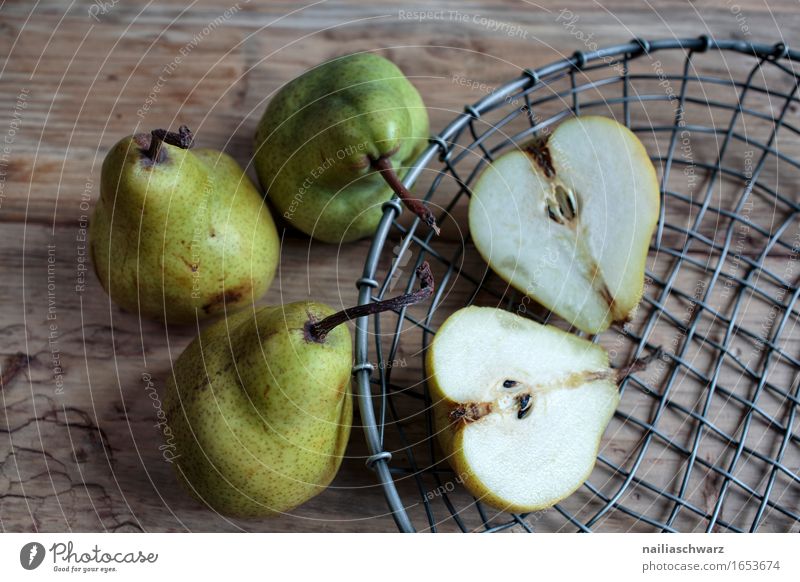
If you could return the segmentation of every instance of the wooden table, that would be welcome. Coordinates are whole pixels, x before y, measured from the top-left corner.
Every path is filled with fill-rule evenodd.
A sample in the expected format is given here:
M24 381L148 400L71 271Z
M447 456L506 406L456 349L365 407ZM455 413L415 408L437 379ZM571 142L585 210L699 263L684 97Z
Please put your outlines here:
M0 350L4 412L0 427L0 530L9 531L394 531L395 527L375 478L364 466L365 447L360 430L354 430L346 460L332 488L289 515L265 521L233 521L212 514L183 493L159 450L161 440L145 377L161 392L173 361L194 335L194 328L171 328L134 318L111 305L90 271L83 292L76 292L86 218L99 193L99 167L108 148L124 135L161 126L190 125L202 145L227 150L244 165L250 160L253 131L270 93L307 68L335 55L379 48L412 77L426 100L435 132L469 104L526 67L540 66L595 43L601 47L638 37L692 37L702 34L772 43L785 38L790 46L800 31L800 9L790 0L742 2L741 7L725 0L642 2L610 0L463 2L329 1L303 7L292 2L198 0L192 3L160 0L151 3L84 1L69 3L46 0L39 2L5 2L0 10L0 95L2 99L0 188ZM342 307L356 300L354 283L362 268L368 242L337 246L314 243L294 232L286 232L279 275L262 303L312 298ZM668 475L675 467L653 465L649 478ZM611 522L606 529L628 529L630 524ZM413 12L441 11L423 20ZM456 75L479 84L454 82ZM502 29L487 22L507 23Z

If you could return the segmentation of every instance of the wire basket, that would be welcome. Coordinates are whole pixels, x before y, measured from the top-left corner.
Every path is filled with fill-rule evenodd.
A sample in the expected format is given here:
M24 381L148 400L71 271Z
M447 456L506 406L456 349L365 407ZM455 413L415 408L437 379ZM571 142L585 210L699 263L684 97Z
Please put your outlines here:
M470 186L495 156L545 133L565 117L590 113L611 116L630 127L648 148L661 180L662 210L648 260L644 298L634 320L592 339L604 345L616 367L661 349L664 354L647 370L631 375L622 383L620 407L606 432L594 472L578 491L550 510L529 514L503 513L469 496L437 447L423 357L440 323L456 309L471 304L498 306L564 327L562 322L509 287L484 264L466 235L455 241L437 238L417 220L403 227L398 199L387 202L358 283L360 304L414 288L415 266L430 261L438 287L432 302L357 320L355 374L359 407L370 454L366 464L376 472L399 530L441 531L797 531L800 520L800 435L796 420L800 391L800 338L798 304L798 193L800 168L797 79L792 67L800 54L784 47L702 38L644 41L577 53L570 58L524 74L467 108L432 141L404 178L437 212L443 230L463 235Z

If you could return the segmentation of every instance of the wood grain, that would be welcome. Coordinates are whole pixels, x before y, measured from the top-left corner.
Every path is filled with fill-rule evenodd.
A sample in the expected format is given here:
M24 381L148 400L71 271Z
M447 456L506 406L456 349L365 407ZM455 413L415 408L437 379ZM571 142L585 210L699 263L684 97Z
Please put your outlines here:
M106 151L121 137L139 130L187 123L203 146L224 149L248 167L254 128L266 102L284 83L320 61L356 50L376 50L394 60L415 82L429 106L432 128L437 132L464 108L527 67L540 66L588 47L622 42L632 38L715 36L772 42L795 38L800 30L800 9L790 0L743 2L740 15L724 0L641 2L610 0L463 2L327 1L305 7L293 2L175 1L101 3L46 0L37 3L5 2L0 9L0 108L0 147L9 146L0 166L0 386L5 411L0 431L0 493L1 531L394 531L381 490L364 464L365 445L357 426L335 486L289 515L260 522L234 521L210 513L183 493L162 453L155 409L145 377L161 392L173 361L197 331L139 320L111 305L90 271L84 289L78 293L80 232L99 189L99 169ZM262 304L313 298L335 306L351 305L368 246L365 241L340 247L312 243L292 230L285 233L280 274ZM400 346L407 365L395 371L392 382L413 388L420 382L419 333L411 330ZM642 432L619 422L605 436L604 453L624 465ZM679 469L676 457L653 446L644 461L649 482L670 483ZM797 202L798 170L767 165L761 178ZM770 232L788 214L759 193L749 218ZM752 64L742 59L704 55L704 71L741 78ZM717 483L700 471L691 486L693 501L711 511ZM797 272L788 273L796 224L785 232L789 247L777 248L769 266L797 284ZM408 397L400 414L411 435L425 440L421 412ZM417 524L426 524L414 482L406 478L399 483ZM677 414L658 426L682 443L691 436L687 423ZM649 529L614 511L601 522L603 530ZM754 300L742 315L743 324L759 329L770 309ZM462 304L470 291L464 279L448 288L446 313ZM530 519L537 529L563 529L563 519L554 511ZM588 513L599 504L583 491L569 500L569 508ZM765 242L751 231L743 235L742 255L755 256ZM781 502L799 511L797 482L778 482L785 492ZM440 242L448 253L458 250L463 232L450 226ZM670 199L667 218L679 222L692 215L691 207ZM798 370L784 365L769 381L787 390ZM689 250L699 263L713 262L718 253L695 241ZM800 341L796 326L783 334L783 350L797 356ZM687 268L676 283L691 295L700 275ZM719 144L697 138L696 155L712 160ZM464 269L481 278L485 267L468 248ZM638 487L627 504L659 513ZM665 53L657 56L665 70L677 71L683 56ZM733 430L741 415L727 407L719 417L726 430ZM745 478L763 487L764 468L753 464ZM446 225L465 224L465 204L458 204ZM781 531L797 525L770 514L767 526ZM725 368L719 383L736 389L736 370ZM779 145L788 156L799 154L794 134ZM669 231L664 244L680 249L686 237ZM665 326L650 338L668 344L675 331ZM719 111L701 123L727 124L729 112ZM708 221L699 230L714 241L721 231ZM433 202L446 202L456 186L445 184ZM728 204L734 203L738 184L717 194ZM678 525L685 530L703 526L684 513ZM651 397L624 401L631 406L653 406ZM512 35L487 20L519 27ZM723 445L703 449L708 456L725 453ZM797 472L797 442L787 452ZM413 13L433 10L441 13L422 20ZM421 192L432 178L424 175L418 187ZM654 60L639 64L652 72ZM646 123L642 108L633 117ZM685 315L686 304L671 307ZM690 111L700 120L705 109ZM563 25L568 13L575 26ZM603 480L602 466L593 478Z

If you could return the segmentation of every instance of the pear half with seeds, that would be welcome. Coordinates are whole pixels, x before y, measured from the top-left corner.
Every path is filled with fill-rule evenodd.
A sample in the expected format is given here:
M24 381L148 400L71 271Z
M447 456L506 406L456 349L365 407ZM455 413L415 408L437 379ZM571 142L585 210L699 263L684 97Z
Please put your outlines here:
M617 371L609 367L608 356L602 347L551 326L546 326L500 309L467 307L451 315L439 330L426 356L439 440L450 463L459 479L477 499L504 510L522 512L548 508L571 494L587 479L595 463L601 438L618 404Z
M537 301L580 330L593 334L606 330L612 323L629 321L643 294L645 263L651 238L659 215L660 191L656 172L642 143L629 129L610 118L594 116L572 118L560 124L550 136L499 157L481 176L473 189L469 209L469 224L472 237L479 252L495 272L514 287Z

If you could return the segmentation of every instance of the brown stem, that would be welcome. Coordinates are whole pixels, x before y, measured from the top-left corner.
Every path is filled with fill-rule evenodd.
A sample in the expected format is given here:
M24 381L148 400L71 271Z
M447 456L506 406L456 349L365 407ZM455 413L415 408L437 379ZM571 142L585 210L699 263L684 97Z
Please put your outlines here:
M164 129L156 129L151 131L151 138L150 145L146 153L147 157L155 163L159 163L164 161L165 155L161 146L165 143L185 149L190 149L193 145L193 134L187 126L182 125L177 132L170 132Z
M492 403L486 402L469 402L458 406L451 410L448 415L451 424L468 424L477 421L492 412Z
M383 178L409 210L410 210L424 222L439 236L440 230L436 223L435 217L429 208L423 204L421 200L414 198L410 191L404 186L393 169L391 161L388 156L382 156L372 161L372 167L380 173Z
M645 370L651 362L662 358L664 353L661 347L658 347L656 351L644 357L635 360L626 366L616 369L616 381L619 385L628 375Z
M306 339L320 343L324 342L328 333L337 326L350 320L390 310L396 310L402 307L415 304L424 301L432 295L434 290L434 279L429 265L426 260L417 268L416 274L420 281L420 288L416 291L378 302L370 303L349 308L329 316L318 322L309 321L306 325Z

